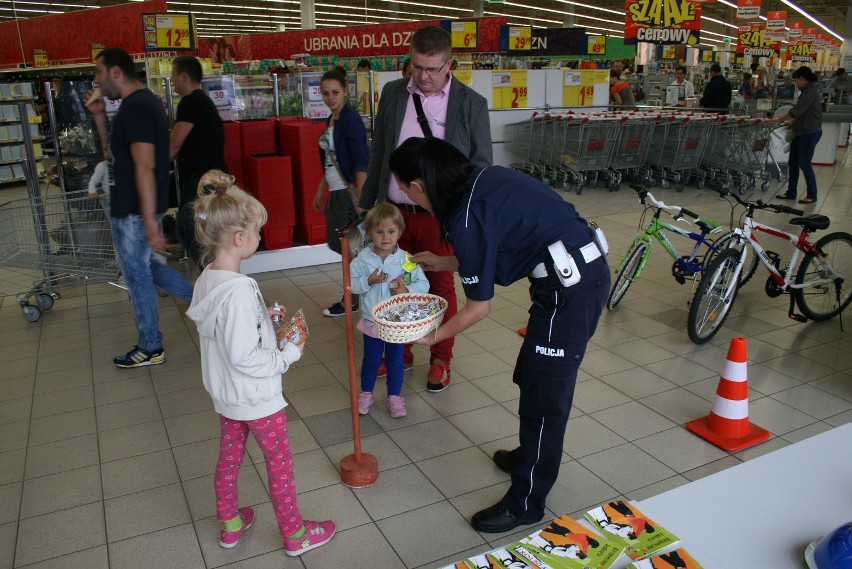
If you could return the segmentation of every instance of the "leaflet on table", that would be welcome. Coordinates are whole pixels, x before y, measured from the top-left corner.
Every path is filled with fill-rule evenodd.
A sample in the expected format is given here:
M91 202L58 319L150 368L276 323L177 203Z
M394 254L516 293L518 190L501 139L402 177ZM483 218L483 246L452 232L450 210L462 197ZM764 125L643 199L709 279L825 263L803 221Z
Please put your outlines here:
M623 501L614 501L595 508L586 512L585 517L603 531L612 541L625 545L627 549L626 553L635 560L644 558L664 550L674 545L680 541L677 537L640 512L635 506Z
M689 555L685 549L679 547L679 549L652 557L647 559L636 561L630 564L627 568L634 569L703 569L703 567Z
M299 309L290 319L289 321L278 329L276 333L279 349L283 349L284 345L288 343L292 343L298 346L306 341L309 336L309 332L305 316L303 310Z
M574 569L587 568L609 569L624 552L625 547L596 534L566 515L555 519L542 529L521 540L522 545L540 560L556 568Z

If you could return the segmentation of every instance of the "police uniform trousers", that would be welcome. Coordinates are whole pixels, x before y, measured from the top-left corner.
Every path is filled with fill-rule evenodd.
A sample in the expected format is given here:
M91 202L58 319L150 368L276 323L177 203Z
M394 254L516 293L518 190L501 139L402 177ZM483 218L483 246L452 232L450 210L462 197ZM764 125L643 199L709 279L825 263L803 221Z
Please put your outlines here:
M513 380L519 387L520 447L514 451L519 464L511 473L512 485L501 502L513 515L543 516L547 496L557 478L562 458L564 434L571 409L578 371L589 340L592 336L604 307L610 286L609 270L604 255L585 264L579 252L572 252L581 274L581 281L565 289L549 269L550 276L531 280L530 293L532 302L526 335L518 357Z

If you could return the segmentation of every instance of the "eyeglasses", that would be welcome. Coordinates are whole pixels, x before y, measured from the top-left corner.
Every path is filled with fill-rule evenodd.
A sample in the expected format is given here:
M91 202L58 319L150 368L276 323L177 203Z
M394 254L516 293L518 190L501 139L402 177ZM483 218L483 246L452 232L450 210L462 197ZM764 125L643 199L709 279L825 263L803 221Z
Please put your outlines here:
M438 67L422 67L412 63L411 65L412 67L413 73L418 74L424 72L431 76L435 76L439 74L444 67L446 66L450 59L446 59L445 62Z

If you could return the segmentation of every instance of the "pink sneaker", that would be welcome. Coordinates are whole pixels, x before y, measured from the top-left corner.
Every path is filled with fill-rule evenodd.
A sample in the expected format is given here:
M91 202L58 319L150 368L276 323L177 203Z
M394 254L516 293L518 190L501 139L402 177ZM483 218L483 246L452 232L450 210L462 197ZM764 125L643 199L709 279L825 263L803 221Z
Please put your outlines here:
M239 513L243 521L242 527L238 530L234 531L227 531L224 529L221 530L219 543L222 548L233 548L237 546L242 535L252 526L254 519L254 513L252 508L247 507L239 510Z
M368 414L369 410L372 405L374 401L373 394L370 392L361 392L358 397L358 410L360 415L364 415Z
M403 397L399 396L389 396L387 399L387 405L390 412L391 417L395 418L399 418L407 416L406 406Z
M321 546L331 540L335 533L336 529L334 522L330 521L315 522L304 520L304 523L306 531L304 536L298 540L294 539L284 538L284 551L287 556L298 556L306 552Z

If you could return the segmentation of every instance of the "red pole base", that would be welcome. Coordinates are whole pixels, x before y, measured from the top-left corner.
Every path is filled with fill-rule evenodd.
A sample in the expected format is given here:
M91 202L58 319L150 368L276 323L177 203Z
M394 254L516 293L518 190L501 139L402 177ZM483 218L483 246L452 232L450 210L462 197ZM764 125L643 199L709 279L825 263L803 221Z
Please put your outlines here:
M702 438L722 449L731 452L736 452L763 442L770 438L770 433L764 429L751 423L749 425L748 433L741 437L733 438L720 435L710 429L708 419L708 417L704 417L688 422L686 426L690 431Z
M341 461L341 475L343 484L351 488L361 488L370 486L376 482L378 478L378 466L376 457L367 453L361 453L359 462L355 454L351 454L344 457Z

